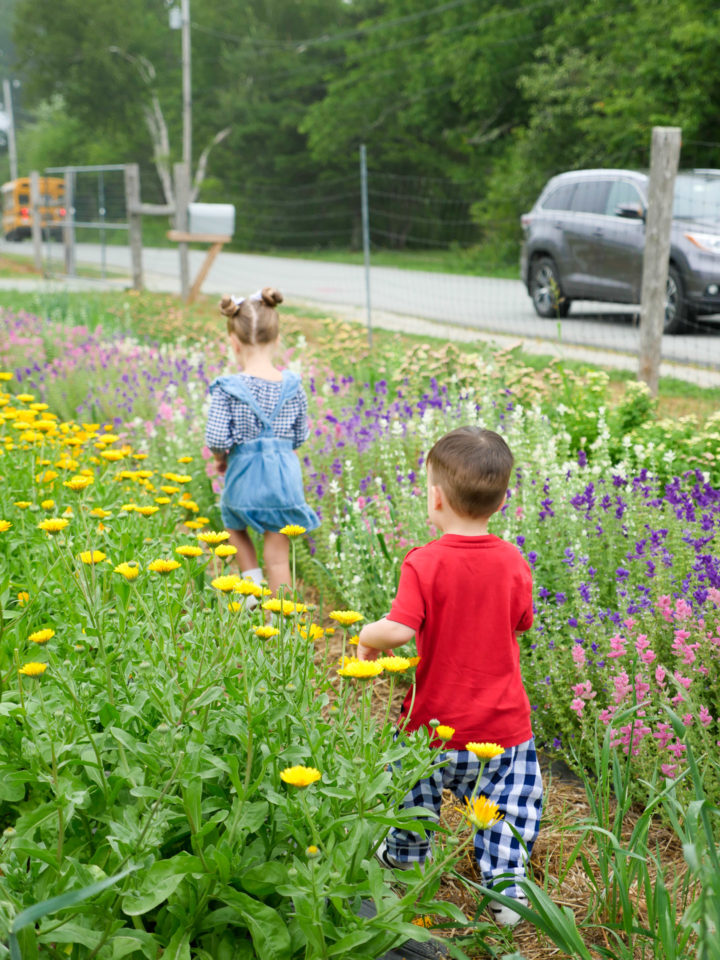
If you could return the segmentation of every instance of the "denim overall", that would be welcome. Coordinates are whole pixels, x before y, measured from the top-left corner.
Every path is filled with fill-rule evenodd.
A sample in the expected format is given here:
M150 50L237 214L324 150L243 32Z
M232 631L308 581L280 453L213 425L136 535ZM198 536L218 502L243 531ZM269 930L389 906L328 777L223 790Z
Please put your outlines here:
M261 410L249 389L240 378L232 376L220 377L216 382L224 392L246 403L262 424L260 437L234 445L229 454L224 487L220 502L222 519L226 529L244 529L248 526L259 532L278 531L286 525L295 524L311 530L319 526L320 519L313 509L305 502L301 467L290 440L276 437L273 430L273 423L281 409L298 391L301 378L289 371L283 371L280 396L276 406L269 417Z

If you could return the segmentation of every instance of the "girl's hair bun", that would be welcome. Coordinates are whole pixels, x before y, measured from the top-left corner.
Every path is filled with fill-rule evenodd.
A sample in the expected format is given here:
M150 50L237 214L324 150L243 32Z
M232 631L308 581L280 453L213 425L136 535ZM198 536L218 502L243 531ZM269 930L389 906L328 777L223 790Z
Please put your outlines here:
M264 287L261 292L263 302L269 307L274 307L283 302L283 296L281 292L271 287Z
M240 308L234 301L232 297L228 295L224 295L220 301L219 306L221 313L227 317L233 317L238 312Z

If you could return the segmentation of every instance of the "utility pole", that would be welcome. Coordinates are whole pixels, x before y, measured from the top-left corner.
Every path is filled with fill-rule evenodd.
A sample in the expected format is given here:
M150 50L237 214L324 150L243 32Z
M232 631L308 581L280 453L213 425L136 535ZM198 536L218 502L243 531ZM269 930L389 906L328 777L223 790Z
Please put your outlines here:
M183 104L183 144L182 159L187 168L188 176L191 180L192 172L192 105L191 82L191 47L190 24L190 0L181 0L182 28L182 82Z
M10 170L10 179L15 181L18 177L18 169L13 110L10 81L6 77L3 81L3 93L4 107L8 120L8 146Z

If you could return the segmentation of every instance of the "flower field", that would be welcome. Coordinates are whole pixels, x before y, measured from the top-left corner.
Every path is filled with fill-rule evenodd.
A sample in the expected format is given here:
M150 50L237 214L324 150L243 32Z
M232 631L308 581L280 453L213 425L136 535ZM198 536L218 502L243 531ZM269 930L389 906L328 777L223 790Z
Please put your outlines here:
M203 442L207 384L227 367L226 345L174 308L153 326L145 304L130 300L101 317L68 309L0 313L0 693L0 942L26 956L211 958L379 957L392 946L431 934L412 920L428 914L467 935L455 956L491 949L487 924L438 895L443 872L458 862L480 823L475 810L441 833L434 867L394 886L371 856L389 825L409 818L399 801L436 755L426 732L396 740L374 678L336 662L352 631L343 610L372 619L387 612L406 549L433 536L425 512L424 456L436 438L459 424L475 423L504 433L517 463L506 504L489 529L519 546L534 571L536 620L520 642L537 741L587 776L598 827L617 840L605 846L591 826L582 833L594 853L584 853L597 890L579 927L552 903L552 887L528 885L534 926L567 955L587 956L602 942L605 956L693 956L711 934L718 781L717 749L720 738L720 521L719 414L694 423L658 420L652 400L634 384L615 396L604 373L530 369L514 351L471 353L389 337L375 361L351 326L284 316L284 364L302 373L310 399L311 438L301 450L309 500L324 521L313 538L292 538L300 591L280 604L236 577L215 504L219 484ZM620 815L634 802L664 818L688 849L688 873L657 882L661 868L632 873L648 833L626 840ZM412 682L412 665L380 675L391 692ZM634 919L638 896L655 905L645 928ZM376 904L373 919L358 915L364 899ZM612 889L617 893L614 916L604 914Z

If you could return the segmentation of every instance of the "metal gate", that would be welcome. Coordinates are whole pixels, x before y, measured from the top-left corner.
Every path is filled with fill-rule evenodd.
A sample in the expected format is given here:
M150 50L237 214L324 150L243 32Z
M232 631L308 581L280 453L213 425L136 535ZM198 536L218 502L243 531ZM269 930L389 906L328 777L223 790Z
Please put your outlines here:
M59 230L44 228L42 232L44 273L51 276L63 273L68 276L77 276L79 261L83 275L104 280L111 273L119 271L127 275L124 257L113 254L127 248L128 215L125 182L126 164L106 164L108 165L47 167L44 172L44 177L61 177L64 183L64 214ZM61 243L56 237L61 233Z

